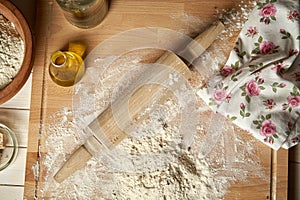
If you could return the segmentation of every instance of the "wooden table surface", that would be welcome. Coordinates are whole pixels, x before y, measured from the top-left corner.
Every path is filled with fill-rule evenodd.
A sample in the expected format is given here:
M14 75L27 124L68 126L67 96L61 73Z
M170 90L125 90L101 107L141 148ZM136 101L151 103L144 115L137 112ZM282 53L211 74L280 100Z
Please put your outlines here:
M16 134L18 142L18 154L14 163L10 166L4 170L0 172L0 199L23 199L24 190L26 166L26 159L28 143L29 124L30 106L31 93L32 83L32 74L24 86L16 96L4 104L0 105L0 122L10 128Z
M49 58L52 52L64 48L70 41L79 40L84 41L88 46L87 52L92 50L96 45L112 36L127 30L139 27L163 27L178 30L183 28L182 20L176 23L171 16L179 16L190 15L209 23L215 20L216 9L230 8L237 7L239 0L218 1L196 0L183 1L179 0L172 0L165 2L154 0L112 0L108 14L103 22L95 28L86 30L77 28L69 24L64 18L61 11L54 0L39 0L37 4L37 13L35 29L35 55L32 75L26 85L14 99L0 106L0 122L7 123L18 135L20 150L15 164L5 171L0 173L0 199L22 199L22 195L26 199L41 198L41 192L43 180L43 165L41 157L47 153L43 147L44 141L45 128L51 115L64 107L72 107L71 99L73 91L72 87L67 88L59 87L52 82L48 73ZM266 153L260 155L263 165L267 170L270 178L265 184L255 183L236 183L229 188L226 199L287 199L288 163L288 151L280 150L276 152L257 142L258 148ZM223 42L232 48L234 44L234 38Z

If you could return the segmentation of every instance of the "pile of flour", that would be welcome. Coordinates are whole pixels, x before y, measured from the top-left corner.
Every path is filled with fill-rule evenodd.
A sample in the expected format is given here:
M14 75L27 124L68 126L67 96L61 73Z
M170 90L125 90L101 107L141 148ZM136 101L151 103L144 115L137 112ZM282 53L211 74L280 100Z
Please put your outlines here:
M156 109L147 120L141 124L137 133L141 133L141 137L129 137L125 139L108 155L100 153L87 162L86 166L82 169L77 171L62 183L57 183L53 177L68 157L83 142L81 133L77 131L77 127L72 120L73 114L70 109L65 108L51 116L51 123L46 127L46 137L45 146L41 147L48 153L42 158L43 168L43 185L39 188L43 198L56 199L110 199L121 200L126 199L161 200L181 199L198 200L223 199L231 185L236 182L246 182L249 175L256 177L262 182L267 181L265 171L256 155L256 148L252 140L245 141L241 139L237 129L221 137L219 143L206 158L198 159L197 148L193 145L187 149L181 148L182 135L178 131L178 127L175 119L179 116L176 101L169 100ZM201 132L206 131L205 123L197 128ZM195 137L195 144L199 144L200 137Z
M10 21L0 14L0 89L3 89L5 87L12 81L19 71L21 67L23 61L24 55L24 43L14 24Z
M103 186L103 190L111 191L107 198L114 199L143 199L147 200L160 199L201 199L205 200L214 199L221 199L227 191L231 177L220 176L208 159L198 159L197 154L192 148L185 149L181 148L182 136L179 132L178 125L174 122L179 112L178 105L175 101L168 100L151 114L150 118L143 123L137 131L136 135L140 134L143 136L135 138L130 137L122 141L113 151L115 162L105 163L112 169L114 169L112 184L107 184Z

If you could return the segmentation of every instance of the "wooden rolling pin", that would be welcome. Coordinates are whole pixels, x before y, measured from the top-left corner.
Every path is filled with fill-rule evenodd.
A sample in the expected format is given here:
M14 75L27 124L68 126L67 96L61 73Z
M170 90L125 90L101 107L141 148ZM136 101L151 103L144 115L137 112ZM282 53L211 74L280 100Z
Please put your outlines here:
M120 98L105 110L92 122L88 126L84 131L91 133L91 136L87 139L86 143L79 147L64 164L54 177L56 181L60 183L77 170L85 166L85 163L94 155L100 151L105 151L111 149L122 141L127 135L119 125L124 128L130 130L130 126L136 118L138 114L144 111L151 103L167 99L171 94L170 92L166 92L165 88L157 84L152 84L154 85L137 88L129 97L124 98ZM153 68L145 69L145 78L147 81L160 83L169 78L170 72L171 72L170 68L183 75L185 79L189 79L191 76L191 72L187 66L178 56L171 52L167 51L155 62L169 67L162 67L158 73L152 72ZM200 56L212 43L220 32L224 29L224 25L218 21L203 32L190 43L186 47L181 53L184 57L188 57L189 62ZM116 123L115 116L119 119Z

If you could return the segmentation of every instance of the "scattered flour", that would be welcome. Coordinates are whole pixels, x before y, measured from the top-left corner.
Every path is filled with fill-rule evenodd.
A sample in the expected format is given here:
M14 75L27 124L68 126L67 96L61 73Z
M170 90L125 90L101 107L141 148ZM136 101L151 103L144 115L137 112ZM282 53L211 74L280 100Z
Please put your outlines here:
M129 137L125 139L111 151L110 155L100 153L89 161L84 169L79 170L61 184L56 183L53 177L72 152L82 143L87 136L79 130L75 119L85 116L92 115L92 111L96 108L100 110L107 106L113 90L112 84L113 80L118 79L120 73L130 72L130 68L139 66L144 58L128 56L126 67L118 65L104 71L105 76L101 76L101 84L97 83L93 85L81 83L78 87L76 92L83 98L74 102L75 110L82 112L76 113L67 108L57 112L51 118L49 124L46 128L45 141L42 151L48 152L41 160L44 170L44 185L40 187L43 198L56 199L114 199L118 200L129 199L161 200L177 199L206 200L223 198L231 184L237 181L247 181L248 175L255 176L262 181L267 177L256 156L256 150L253 141L248 140L246 146L240 137L238 131L232 131L228 133L227 129L233 129L232 124L224 128L224 133L211 153L205 159L199 159L197 154L198 146L204 138L210 123L207 117L210 112L204 104L200 102L199 109L200 114L199 119L198 132L193 143L190 148L186 149L181 148L182 136L179 132L179 124L181 112L179 103L176 99L170 98L155 108L153 112L139 124L139 127L134 135L142 135L138 137ZM91 102L86 100L90 91L96 91L89 87L102 87L93 94L97 105L91 107ZM92 71L96 69L87 68ZM106 63L105 61L96 61Z
M197 17L186 13L183 13L179 15L177 14L170 15L170 16L176 23L180 23L181 27L178 31L191 37L195 37L196 36L206 27L209 22L203 20Z
M44 184L40 188L43 197L49 199L112 199L121 200L126 199L161 200L185 199L198 200L223 199L230 186L236 182L248 182L248 176L255 177L261 182L268 182L269 172L261 166L254 140L242 138L243 132L228 122L223 128L223 132L209 155L202 159L197 158L199 146L206 136L209 125L214 122L209 119L210 111L199 98L198 103L199 121L193 144L187 149L181 146L183 136L179 133L181 116L180 103L174 98L169 98L151 112L144 120L139 123L134 135L139 137L129 137L125 139L111 151L109 155L101 153L91 159L83 169L76 172L61 184L56 183L53 177L68 157L88 136L77 127L84 127L109 105L112 97L114 88L120 78L134 68L143 65L145 58L134 55L129 55L113 64L114 57L94 59L95 67L87 68L87 74L80 83L76 85L73 101L73 110L66 108L53 115L45 130L45 144L42 150L48 153L42 158ZM202 70L203 74L194 73L191 84L195 91L202 87L203 81L217 70L226 61L225 48L220 50L220 46L215 44L193 64L197 71ZM196 18L184 14L183 23L197 24L201 27L204 23ZM192 33L199 30L193 30L189 28L185 29L186 33ZM226 32L220 39L231 37ZM172 77L170 83L174 83L176 77ZM93 76L97 77L98 82L93 81ZM99 68L103 69L99 76ZM214 144L206 144L209 148ZM171 16L176 20L177 16ZM205 72L203 66L206 66Z
M235 36L243 28L244 24L247 20L250 13L255 6L257 1L253 0L240 0L242 1L238 4L237 8L228 9L216 10L217 16L224 24L225 25L225 29L222 35L218 38L222 39L226 39Z
M235 8L227 9L215 9L215 18L223 22L225 29L218 36L217 40L210 46L208 50L203 53L199 58L194 61L193 65L195 73L193 75L193 80L196 79L195 83L197 83L192 85L198 89L199 89L205 85L207 80L218 71L222 68L226 61L228 57L228 52L230 52L233 47L233 45L224 45L224 41L231 40L234 45L236 38L247 20L249 15L256 4L256 0L241 0L239 4ZM180 15L176 14L169 16L175 21L181 25L179 26L184 28L177 30L192 37L195 37L204 30L211 21L205 21L193 15L184 13Z
M76 172L64 182L60 184L54 181L53 176L67 158L83 141L80 140L81 134L72 120L72 112L66 108L53 116L53 122L46 128L47 138L44 148L48 152L42 160L45 171L44 184L41 191L43 198L56 199L138 199L152 200L163 199L186 199L199 200L222 199L230 186L236 181L248 182L247 178L250 174L262 182L267 181L267 173L261 166L253 140L246 140L246 143L241 139L237 130L228 135L227 131L207 158L198 159L197 152L197 143L203 139L203 135L207 131L205 123L199 126L199 131L191 148L185 149L180 148L181 136L178 132L178 128L173 115L174 110L169 110L175 108L177 103L170 100L155 110L153 114L144 122L148 126L142 125L140 131L147 131L148 134L138 138L126 137L112 152L113 158L106 155L100 154L91 159L83 169ZM230 124L228 128L233 128Z
M5 87L12 81L19 71L23 61L24 55L24 45L23 41L21 37L17 31L14 24L8 20L2 15L0 13L0 89L3 89Z

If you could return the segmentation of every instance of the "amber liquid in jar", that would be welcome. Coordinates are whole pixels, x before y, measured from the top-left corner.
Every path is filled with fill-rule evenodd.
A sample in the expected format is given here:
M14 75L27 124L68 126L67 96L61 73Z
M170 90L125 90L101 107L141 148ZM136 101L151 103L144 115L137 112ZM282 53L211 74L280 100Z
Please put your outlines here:
M82 77L84 74L85 69L83 60L82 59L79 55L73 52L69 51L56 51L58 52L54 52L51 56L49 69L49 73L52 80L58 85L66 87L71 86L78 82Z

